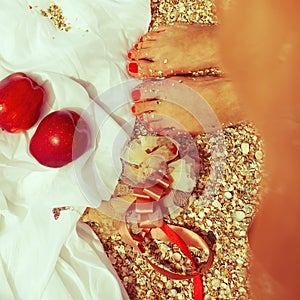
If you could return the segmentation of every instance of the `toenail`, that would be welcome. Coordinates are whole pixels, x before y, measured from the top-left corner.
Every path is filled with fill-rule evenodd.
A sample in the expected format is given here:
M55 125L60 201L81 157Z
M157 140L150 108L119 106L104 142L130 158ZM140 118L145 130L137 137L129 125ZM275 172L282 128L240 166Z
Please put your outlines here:
M136 112L136 108L134 104L131 108L132 113L135 114Z
M143 37L140 37L139 42L143 42Z
M138 43L137 43L135 44L134 45L134 49L138 50Z
M131 51L130 53L129 51L127 55L128 59L131 59L132 55Z
M136 117L140 120L139 121L143 123L145 121L144 114L140 115L139 115Z
M148 131L152 131L152 129L149 123L148 122L145 126Z
M131 97L133 101L136 101L140 99L141 95L140 90L133 90L131 94Z
M129 67L127 68L129 68L129 72L134 73L138 73L138 67L137 63L129 63Z

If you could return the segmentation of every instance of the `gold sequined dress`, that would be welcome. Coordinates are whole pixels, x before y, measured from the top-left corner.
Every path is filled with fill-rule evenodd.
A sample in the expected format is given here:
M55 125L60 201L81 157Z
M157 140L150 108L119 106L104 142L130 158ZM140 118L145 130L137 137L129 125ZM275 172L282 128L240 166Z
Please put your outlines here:
M251 254L248 242L247 232L255 214L260 198L260 188L263 160L262 142L253 125L247 121L241 124L226 127L223 132L226 149L225 167L217 189L211 196L211 201L204 205L202 199L203 190L210 184L210 175L212 158L208 138L205 134L196 136L195 141L203 161L203 166L196 186L187 204L180 210L164 219L169 223L185 227L211 239L215 254L212 266L203 276L204 294L204 299L236 299L240 300L251 299L249 288L249 266ZM172 280L154 270L146 261L143 256L121 240L121 237L111 221L99 212L88 211L83 218L94 230L98 235L110 259L132 300L149 299L153 300L168 299L193 299L193 285L192 280ZM215 25L217 21L215 13L216 9L213 1L203 0L152 0L152 18L151 27L176 21L185 22L195 22ZM160 256L170 261L176 269L183 271L189 266L176 245L161 243L158 245ZM120 183L116 190L116 195L123 196L130 192L130 187ZM138 122L135 129L135 136L147 135L147 131ZM92 222L93 218L99 221Z

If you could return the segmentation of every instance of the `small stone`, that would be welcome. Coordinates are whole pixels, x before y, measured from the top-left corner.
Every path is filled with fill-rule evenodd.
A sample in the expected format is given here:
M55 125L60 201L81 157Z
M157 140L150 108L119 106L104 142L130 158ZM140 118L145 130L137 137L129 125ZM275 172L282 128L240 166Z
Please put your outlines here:
M162 282L158 282L157 285L158 288L162 290L163 288L163 283Z
M263 158L263 154L262 151L258 150L257 152L256 150L255 157L257 160L261 160Z
M228 189L228 191L232 192L234 189L234 188L231 184Z
M252 214L254 210L252 206L253 205L247 204L246 204L243 209L244 211L247 215L251 215Z
M246 231L242 230L240 231L236 231L234 232L234 236L238 238L245 237L246 235Z
M227 284L223 283L221 283L221 287L225 289L227 288Z
M200 211L198 215L199 218L201 219L205 217L205 215L204 211Z
M159 247L160 251L164 254L165 254L171 249L169 247L163 244L162 243Z
M249 152L250 147L248 143L242 143L241 146L242 153L243 155L247 155Z
M227 191L224 193L224 197L227 199L231 199L232 197L232 196L231 192Z
M206 223L210 228L212 225L213 224L211 220L207 219L206 222Z
M234 218L236 221L240 221L244 219L246 215L245 214L243 211L236 211L234 214Z
M221 208L221 205L219 201L215 200L212 202L212 205L217 208Z
M236 174L234 173L232 176L232 180L233 182L237 182L238 180L238 178Z
M214 289L217 289L220 285L220 280L218 279L213 279L211 282L212 285Z
M166 59L164 59L163 63L166 64L168 63L168 60Z
M176 262L180 262L180 261L182 257L180 253L177 252L173 254L173 257Z
M182 293L178 293L177 295L177 299L179 300L183 300L184 298L183 294Z
M171 285L173 285L171 280L168 280L166 283L166 288L169 289L173 286Z

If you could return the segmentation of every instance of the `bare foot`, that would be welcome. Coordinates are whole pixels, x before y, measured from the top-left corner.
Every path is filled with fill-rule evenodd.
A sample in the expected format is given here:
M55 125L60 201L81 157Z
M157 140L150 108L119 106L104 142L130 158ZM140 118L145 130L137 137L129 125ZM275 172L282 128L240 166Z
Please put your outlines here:
M244 119L234 88L230 80L223 78L202 78L180 77L175 76L169 79L161 80L149 80L145 81L132 91L132 98L135 103L132 107L132 112L145 124L147 129L159 133L166 132L170 133L173 129L187 131L193 135L205 132L211 132L222 128L228 125L240 122Z
M139 43L135 44L133 49L128 52L128 57L130 61L127 68L130 75L137 78L163 77L171 75L182 74L189 74L192 72L207 68L220 66L219 52L216 41L216 27L209 25L177 23L170 25L166 25L160 26L154 30L144 35L141 39Z

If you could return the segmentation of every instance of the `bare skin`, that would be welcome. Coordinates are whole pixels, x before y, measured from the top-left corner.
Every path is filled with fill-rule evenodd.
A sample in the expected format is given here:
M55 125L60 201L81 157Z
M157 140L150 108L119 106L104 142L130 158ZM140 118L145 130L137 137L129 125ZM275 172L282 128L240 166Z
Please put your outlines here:
M176 76L164 81L145 81L132 92L132 98L135 103L132 109L134 114L137 115L150 131L159 132L165 132L174 127L177 129L188 131L193 135L218 129L233 123L238 123L244 119L234 87L231 81L225 78L196 78Z
M140 42L134 45L133 49L128 52L129 63L127 69L130 75L136 78L162 77L182 74L186 74L206 68L220 66L220 61L216 36L216 30L215 26L195 24L174 23L173 25L166 25L160 26L143 36Z

